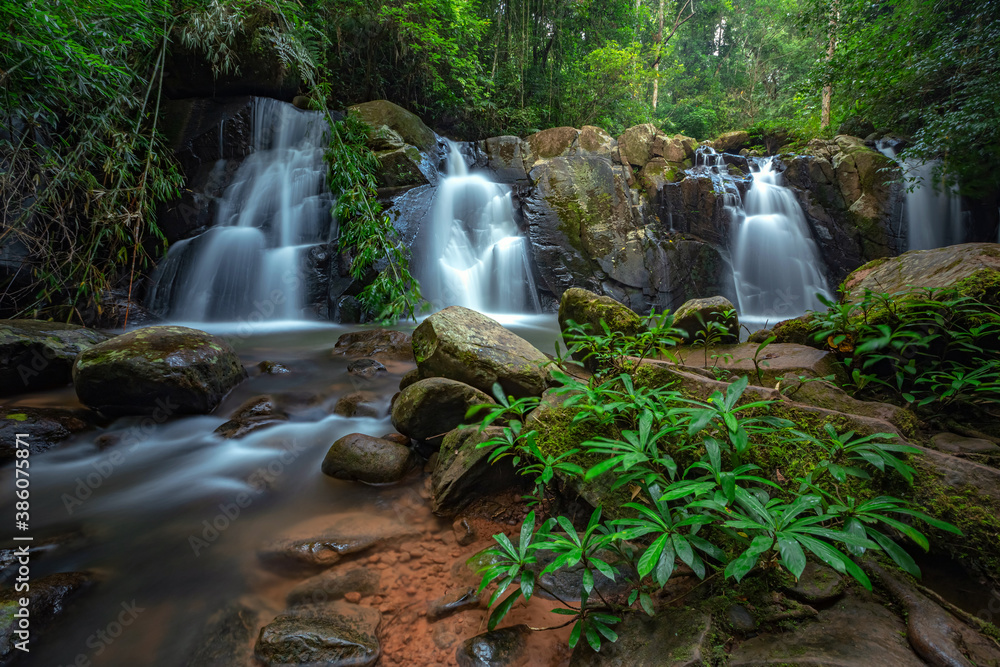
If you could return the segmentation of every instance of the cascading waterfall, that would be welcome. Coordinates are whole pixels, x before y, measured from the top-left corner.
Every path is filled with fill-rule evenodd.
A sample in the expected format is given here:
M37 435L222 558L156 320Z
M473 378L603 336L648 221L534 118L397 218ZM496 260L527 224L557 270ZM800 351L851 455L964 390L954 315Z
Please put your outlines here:
M899 159L894 145L885 141L878 141L877 146L878 150L898 163L903 170L906 188L904 204L904 213L907 224L907 250L931 249L961 243L966 240L965 223L961 207L961 201L955 186L949 187L939 181L935 183L934 171L940 165L938 161L923 162L912 159Z
M775 169L773 158L760 164L760 170L752 174L753 182L745 201L745 216L734 215L732 241L733 267L741 321L759 324L773 323L803 314L808 310L818 310L823 308L817 294L830 298L817 247L811 237L808 225L793 192L781 185L781 175Z
M273 320L303 318L304 296L303 253L316 244L329 240L331 199L325 187L324 140L326 126L322 113L299 110L289 104L268 98L253 98L253 153L240 165L220 201L215 224L202 235L175 243L158 269L148 300L153 311L174 319L197 322L234 320L250 317Z
M540 308L528 257L527 240L521 235L515 222L510 188L492 182L480 175L470 175L457 143L449 142L447 177L440 182L433 206L430 234L421 281L424 294L437 307L460 305L483 312L500 313L540 312Z

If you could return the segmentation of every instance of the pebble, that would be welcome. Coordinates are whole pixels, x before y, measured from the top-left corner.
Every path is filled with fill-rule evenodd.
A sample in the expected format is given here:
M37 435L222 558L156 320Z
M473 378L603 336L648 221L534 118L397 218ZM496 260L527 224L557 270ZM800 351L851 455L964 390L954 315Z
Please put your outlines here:
M360 602L362 595L358 592L349 592L344 595L344 599L349 602L356 604Z
M397 557L398 562L402 563L410 560L411 556L410 552L400 552Z

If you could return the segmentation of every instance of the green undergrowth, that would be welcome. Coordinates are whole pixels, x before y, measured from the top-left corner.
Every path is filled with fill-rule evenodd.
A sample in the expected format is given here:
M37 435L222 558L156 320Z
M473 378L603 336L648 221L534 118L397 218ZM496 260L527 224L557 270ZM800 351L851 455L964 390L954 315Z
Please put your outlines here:
M960 536L960 530L906 500L922 472L911 465L919 450L902 442L895 433L874 433L866 421L808 411L752 387L747 376L718 384L640 363L643 358L668 356L681 339L669 313L649 316L638 334L627 335L603 325L596 333L568 322L564 331L570 355L583 353L585 362L597 360L594 377L585 382L554 368L552 375L560 385L543 398L512 399L495 387L498 404L479 407L482 428L504 423L498 434L478 446L490 449L491 462L507 457L536 483L528 502L533 506L515 542L499 534L479 590L494 586L489 627L494 629L517 600L545 587L532 568L541 552L550 552L551 562L541 574L569 567L582 573L579 605L566 604L553 612L572 617L571 646L584 639L595 649L617 637L613 627L630 609L655 614L658 594L680 570L736 586L756 581L769 590L778 578L798 579L810 557L871 588L871 582L855 560L864 554L878 553L916 577L920 571L907 550L931 546L922 529ZM547 516L546 492L558 481L561 489L574 489L595 509L585 525L558 514ZM625 599L604 597L599 584L603 579L626 579L632 591ZM694 335L708 342L711 330Z

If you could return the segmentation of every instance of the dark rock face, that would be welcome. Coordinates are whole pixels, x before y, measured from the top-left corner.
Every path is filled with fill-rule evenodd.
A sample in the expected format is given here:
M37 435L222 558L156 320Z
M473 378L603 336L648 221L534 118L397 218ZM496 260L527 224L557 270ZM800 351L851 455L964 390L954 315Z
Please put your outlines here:
M232 603L214 613L209 619L184 663L189 667L220 667L224 665L247 664L252 658L251 641L258 622L259 613L241 603Z
M399 432L417 440L427 440L441 437L446 433L463 424L470 422L474 423L476 419L466 419L467 410L476 405L496 403L489 395L464 383L445 378L435 377L422 380L406 387L394 402L392 408L392 424Z
M284 612L268 625L261 629L254 652L257 660L270 667L290 665L323 665L327 667L364 667L374 664L382 654L377 634L382 617L378 610L341 601L337 601L327 605L295 607Z
M135 330L90 348L78 357L73 368L73 378L78 397L85 405L109 415L153 414L158 410L168 416L172 414L204 414L212 411L226 394L248 375L238 357L225 341L201 331L177 326L160 326Z
M30 408L15 407L11 408L0 408L0 466L16 458L16 434L27 434L30 454L36 454L48 450L77 433L96 428L100 422L97 414L86 410L73 410L54 408Z
M403 478L413 465L413 454L409 448L391 441L356 433L342 437L334 442L323 461L322 468L323 473L338 479L357 481L373 484L384 484L396 482Z
M569 667L657 667L668 664L674 667L693 667L704 665L711 649L710 644L711 617L697 609L668 609L651 618L640 612L627 614L621 623L614 628L620 639L613 643L603 643L600 653L594 652L586 641L581 641L574 650Z
M431 506L434 513L440 516L454 516L475 500L497 494L510 489L525 486L526 478L517 474L509 458L504 458L491 465L489 461L489 450L477 446L487 440L500 435L500 427L493 426L480 433L476 427L451 430L445 437L438 454L438 460L431 477Z
M70 383L73 363L79 353L109 339L108 335L76 325L35 320L0 320L0 396L59 387Z
M347 367L348 373L357 377L368 380L388 373L386 367L380 362L374 359L366 358L362 358L350 362Z

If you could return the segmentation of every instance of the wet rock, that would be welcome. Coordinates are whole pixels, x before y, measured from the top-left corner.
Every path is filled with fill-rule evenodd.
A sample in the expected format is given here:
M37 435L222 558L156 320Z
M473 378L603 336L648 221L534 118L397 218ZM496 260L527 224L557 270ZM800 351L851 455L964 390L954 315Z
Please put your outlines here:
M348 373L357 377L369 380L388 373L386 367L380 362L374 359L366 358L362 358L350 362L347 366Z
M945 432L934 435L931 440L932 447L940 451L956 454L995 454L1000 453L1000 446L985 439L964 437L951 433Z
M289 369L280 363L266 360L258 363L258 368L262 374L273 375L287 374L291 372Z
M58 553L66 554L77 551L87 545L88 541L87 535L82 532L64 532L48 535L35 533L31 542L26 543L22 541L5 540L0 546L0 584L13 588L15 583L19 564L18 560L23 554L22 549L26 547L32 563L36 563L40 559Z
M29 601L28 608L30 623L30 650L39 639L45 640L44 631L56 618L64 613L75 597L92 585L93 577L86 573L58 573L34 579L30 582L30 591L19 592L12 588L0 592L0 663L6 664L21 652L13 646L24 639L15 634L19 621L14 615L21 609L20 598L27 597Z
M429 180L422 170L422 157L418 149L412 146L407 146L399 149L384 151L377 151L376 156L379 160L379 167L376 173L376 180L380 189L390 189L394 192L417 187L428 184Z
M517 475L508 457L493 464L488 461L489 449L478 448L478 444L500 435L500 427L491 427L480 433L475 427L452 430L443 440L438 460L431 477L431 509L438 516L453 516L477 499L495 494L524 484L524 478Z
M195 642L194 648L186 658L184 663L186 667L233 667L237 665L249 664L252 659L251 641L258 626L259 613L243 604L234 602L215 612L207 621Z
M215 429L215 433L226 439L239 439L257 431L288 422L286 418L262 417L239 420L229 420Z
M742 633L750 633L757 629L757 622L751 613L743 605L731 605L727 610L726 618L730 627L737 632Z
M845 589L845 583L842 576L832 569L809 561L795 585L787 589L788 593L799 600L813 606L830 604L843 596Z
M363 667L374 664L382 654L377 635L382 616L377 610L336 600L329 605L296 607L285 611L260 631L254 651L256 659L270 667L293 665L336 667Z
M873 656L878 656L876 664L886 667L917 667L924 664L910 648L904 638L906 628L899 619L870 597L850 595L827 610L821 611L815 620L796 623L791 629L773 633L763 633L736 646L730 656L729 665L746 667L770 664L780 664L792 666L821 665L833 667L867 667L873 664Z
M436 621L458 612L481 607L481 600L474 587L460 587L451 590L443 596L428 603L427 612L427 618L432 621Z
M363 596L375 595L379 591L380 574L377 570L360 567L344 571L336 569L320 574L301 583L290 591L285 602L290 606L294 606L314 604L324 604L330 601L344 598L349 593L359 593Z
M628 613L614 629L619 636L616 642L603 642L600 653L595 653L586 641L580 641L572 654L570 667L660 667L668 664L672 667L699 667L708 663L711 649L710 642L711 616L695 608L667 609L652 618L641 612Z
M499 383L506 393L519 397L542 394L548 383L547 357L528 342L512 333L491 318L461 306L452 306L429 316L413 333L413 347L418 367L423 377L443 377L465 383L490 394L494 383Z
M796 318L782 321L775 324L772 330L776 343L791 343L816 347L819 345L815 340L813 333L812 316L810 313Z
M513 183L526 181L527 177L525 166L525 160L531 148L517 136L501 136L486 139L484 143L487 160L487 166L491 173L495 182L504 183Z
M333 414L348 417L372 417L376 418L381 416L381 412L377 404L378 396L373 392L361 391L352 393L339 398L333 409Z
M580 601L583 578L585 569L579 564L569 568L562 568L542 575L542 571L558 557L553 553L540 551L537 555L537 563L529 567L536 572L537 580L546 588L535 593L548 599L560 599L570 601ZM626 596L630 591L630 585L622 576L612 580L599 573L594 572L594 588L607 598ZM611 551L603 550L596 554L600 559L621 570L623 565L619 555Z
M511 627L484 633L471 638L462 643L456 651L456 659L459 667L512 667L521 663L525 651L527 638L532 631L525 625L518 625Z
M414 114L386 100L377 100L349 107L349 114L357 116L368 125L373 128L373 132L382 126L386 126L400 136L406 143L416 147L427 154L437 149L437 138L433 131L429 128Z
M392 432L393 433L388 433L381 436L380 435L381 439L396 443L405 446L409 446L411 442L411 438L400 433Z
M449 431L463 424L479 422L475 417L466 419L467 410L474 406L484 404L495 404L495 401L482 391L461 382L440 377L434 377L417 382L405 388L391 406L392 424L399 432L417 440L439 440Z
M456 542L461 546L467 546L476 540L476 532L466 518L459 518L454 521L452 526L453 532L456 538Z
M363 482L371 484L383 484L396 482L403 478L413 465L413 453L409 448L391 441L356 433L341 437L332 445L322 463L322 470L324 474L338 479Z
M262 395L256 397L250 398L233 411L229 416L231 420L246 420L266 417L279 418L286 417L285 413L279 408L273 396L269 395Z
M33 454L44 452L76 434L96 428L101 422L98 415L86 410L74 409L21 407L16 406L9 408L0 407L0 466L15 458L17 434L27 434L28 450Z
M422 379L424 379L419 369L414 369L404 374L400 381L399 389L402 390Z
M258 551L258 558L265 567L279 573L294 575L325 570L336 563L344 556L361 552L378 545L387 544L419 533L418 527L401 524L397 521L368 513L341 514L328 525L310 532L308 537L291 536L279 538Z
M70 384L73 362L79 353L109 339L108 335L76 325L23 319L0 320L0 396L41 390Z
M891 404L869 401L856 400L839 387L825 380L803 381L799 377L822 377L813 373L832 372L837 374L837 367L832 370L819 365L809 370L800 368L781 377L782 394L798 402L847 413L883 420L891 424L908 437L915 437L918 426L918 421L915 415L908 410Z
M80 354L73 367L73 379L78 398L87 406L110 415L156 415L203 414L211 412L228 392L248 376L238 357L226 341L201 331L177 326L158 326L135 330L89 348Z
M697 334L702 331L709 322L717 322L726 326L729 337L724 336L722 342L735 342L739 340L739 321L735 314L735 307L727 298L720 296L701 299L693 299L686 302L677 309L674 314L674 327L684 331L687 335L685 340L691 342L699 339ZM732 316L727 320L723 317L723 313L731 311Z
M333 355L342 355L352 358L359 358L363 357L375 359L383 362L388 360L413 361L413 356L411 335L405 332L387 329L378 328L361 330L344 334L339 337L333 349Z
M1000 652L995 643L961 621L919 592L908 579L891 574L868 558L864 565L865 569L877 576L884 587L906 608L907 637L912 648L918 655L930 664L951 667L981 665L1000 665Z
M1000 245L987 243L968 243L930 250L910 251L898 257L872 261L853 272L846 280L844 286L850 300L861 299L865 290L893 293L905 290L910 286L917 288L955 288L961 294L983 299L994 304L1000 303L1000 290L996 289L1000 281Z

